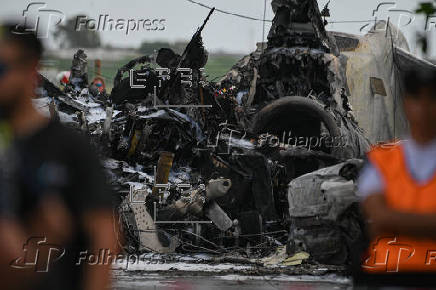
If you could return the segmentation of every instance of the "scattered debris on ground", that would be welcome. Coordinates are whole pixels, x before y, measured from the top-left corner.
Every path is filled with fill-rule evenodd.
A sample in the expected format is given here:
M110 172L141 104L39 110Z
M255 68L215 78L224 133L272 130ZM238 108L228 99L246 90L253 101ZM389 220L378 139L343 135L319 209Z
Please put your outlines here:
M119 201L119 217L125 239L123 246L128 253L156 252L161 253L182 253L186 256L207 252L209 264L231 262L251 265L246 273L259 274L258 264L263 267L262 273L320 274L339 270L348 263L351 245L363 233L357 205L355 180L365 152L369 149L369 142L353 116L352 108L348 101L349 92L342 66L344 60L334 38L326 32L315 0L286 1L272 0L275 16L267 44L261 44L256 51L240 60L220 82L208 82L203 70L209 56L202 42L201 33L211 14L194 35L183 54L179 55L168 48L163 48L154 55L137 58L120 68L114 79L114 88L110 94L88 83L86 53L81 49L74 55L69 82L63 87L58 88L43 77L39 97L35 103L42 111L88 135L101 154ZM340 266L329 266L326 271L320 271L320 263ZM265 265L275 265L279 267L271 269Z

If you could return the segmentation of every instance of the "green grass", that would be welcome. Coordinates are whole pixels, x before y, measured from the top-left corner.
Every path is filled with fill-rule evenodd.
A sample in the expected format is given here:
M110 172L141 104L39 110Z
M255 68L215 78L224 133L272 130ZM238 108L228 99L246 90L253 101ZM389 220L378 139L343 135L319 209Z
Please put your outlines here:
M207 63L205 67L205 71L208 76L208 79L211 80L218 78L217 80L227 73L230 69L238 60L242 58L242 55L210 55Z

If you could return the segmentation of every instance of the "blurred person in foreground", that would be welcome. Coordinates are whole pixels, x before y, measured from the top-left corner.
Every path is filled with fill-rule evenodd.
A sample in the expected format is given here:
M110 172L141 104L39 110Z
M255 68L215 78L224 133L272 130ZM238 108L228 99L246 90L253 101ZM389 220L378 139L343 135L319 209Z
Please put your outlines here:
M92 266L102 249L113 254L116 250L115 245L112 204L112 196L96 155L83 136L40 114L34 107L32 101L38 80L38 65L43 51L41 43L34 34L14 25L0 25L0 206L0 289L87 289L91 290L106 289L110 287L110 264L99 261ZM86 253L95 255L92 260L80 259Z
M386 274L398 272L402 273L419 272L436 272L436 71L418 70L405 73L404 81L405 93L403 102L405 115L409 122L410 130L410 137L406 140L391 144L387 144L374 147L368 154L368 162L361 174L358 184L358 191L362 198L362 207L367 218L371 242L361 266L364 272Z

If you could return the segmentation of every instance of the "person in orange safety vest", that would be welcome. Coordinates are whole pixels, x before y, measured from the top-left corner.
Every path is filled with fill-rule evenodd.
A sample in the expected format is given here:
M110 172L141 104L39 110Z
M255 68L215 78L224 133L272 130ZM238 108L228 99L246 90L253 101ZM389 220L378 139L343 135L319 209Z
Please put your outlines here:
M361 198L363 211L368 221L368 225L371 242L362 260L361 269L369 273L436 272L436 71L419 70L406 72L404 80L405 92L403 103L405 114L410 126L410 136L405 140L390 144L374 146L368 154L368 161L361 173L358 184L358 191Z

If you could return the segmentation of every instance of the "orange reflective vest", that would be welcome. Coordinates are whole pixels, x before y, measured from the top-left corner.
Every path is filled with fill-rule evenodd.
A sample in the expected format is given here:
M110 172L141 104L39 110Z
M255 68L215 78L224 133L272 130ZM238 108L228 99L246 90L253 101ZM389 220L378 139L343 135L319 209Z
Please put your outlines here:
M386 201L388 206L399 211L413 213L432 214L436 214L436 174L425 184L419 184L415 181L407 167L403 146L401 145L384 145L379 147L375 147L368 155L371 162L378 169L385 183L385 192ZM371 242L367 254L362 262L363 271L379 273L400 272L420 271L418 272L436 271L436 240L431 240L419 239L403 236L381 236Z

